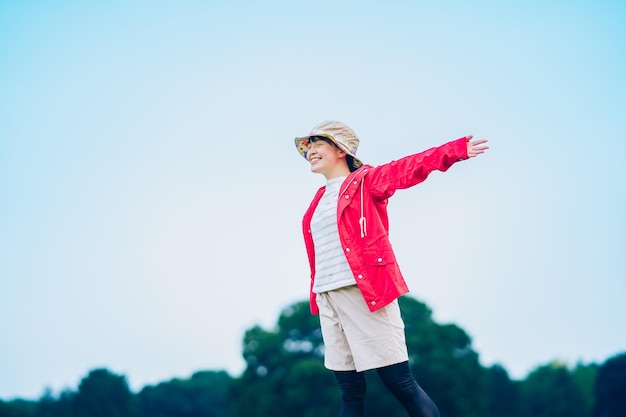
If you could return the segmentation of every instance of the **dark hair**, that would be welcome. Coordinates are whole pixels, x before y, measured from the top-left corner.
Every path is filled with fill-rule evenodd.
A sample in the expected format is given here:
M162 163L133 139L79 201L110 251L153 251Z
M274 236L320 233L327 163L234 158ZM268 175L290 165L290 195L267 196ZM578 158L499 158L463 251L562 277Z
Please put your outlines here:
M350 172L353 172L358 169L355 165L355 160L353 156L348 154L346 154L346 159Z
M328 138L323 136L312 136L308 139L310 143L314 143L320 140L321 140L337 148L339 148L335 142Z

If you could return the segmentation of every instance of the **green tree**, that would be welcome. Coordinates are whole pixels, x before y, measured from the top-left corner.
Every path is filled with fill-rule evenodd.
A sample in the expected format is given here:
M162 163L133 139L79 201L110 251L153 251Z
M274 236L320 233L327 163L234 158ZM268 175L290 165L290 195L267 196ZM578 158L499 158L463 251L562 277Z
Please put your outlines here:
M523 401L526 406L525 411L527 417L588 417L585 407L584 395L566 365L557 362L552 363L539 367L529 374L522 384Z
M0 417L11 417L14 415L13 411L14 411L10 404L3 402L5 401L0 400Z
M596 364L590 364L586 365L579 362L572 371L572 376L582 395L583 408L586 416L592 416L595 395L594 394L594 387L599 366Z
M309 416L330 415L335 414L339 407L338 397L334 376L322 367L323 345L318 318L310 314L308 302L299 302L287 307L281 312L276 328L268 332L257 325L245 332L243 343L243 356L246 363L246 367L241 377L233 383L231 395L234 416L249 417L264 417L288 415Z
M8 402L4 402L0 400L0 417L34 417L35 415L37 403L33 401L21 400L22 399L18 399Z
M283 393L279 400L282 406L282 415L308 417L328 416L337 415L339 408L339 394L333 374L323 367L319 359L304 358L294 363L285 377Z
M47 389L39 400L36 413L37 417L67 417L72 415L72 405L74 400L75 393L69 390L64 390L56 399L52 394L51 390Z
M593 415L596 417L621 417L626 416L626 351L610 358L603 364L599 367L594 388L595 392L595 402Z
M153 386L145 387L138 395L139 407L143 416L150 417L226 417L230 416L228 393L232 379L225 371L201 371L193 374L190 379L176 379Z
M484 391L484 404L485 410L482 414L486 417L523 417L521 398L519 383L511 380L506 370L500 365L495 365L486 370L485 374Z
M310 315L308 302L299 302L284 309L279 318L277 327L270 331L255 326L246 332L243 343L243 355L247 365L242 376L234 382L232 394L234 417L264 417L286 415L310 416L317 415L337 415L339 408L339 392L333 374L323 367L323 345L318 317ZM482 377L483 370L478 361L478 355L471 349L471 340L463 330L453 325L439 325L432 320L431 312L425 305L410 297L401 297L400 303L406 325L407 342L413 371L419 382L437 403L443 415L459 417L477 417L481 411ZM407 414L382 384L374 371L367 373L368 389L366 408L368 416L400 417Z
M423 303L409 296L402 296L399 301L406 328L407 343L412 370L418 382L433 399L444 416L469 417L479 416L482 408L483 392L482 382L484 369L479 362L478 354L472 349L471 340L465 331L453 324L437 324L432 317L432 311Z
M89 372L87 376L81 380L78 390L73 402L73 415L76 417L131 417L136 415L134 403L134 397L130 391L125 377L121 375L117 375L112 373L106 369L97 369Z

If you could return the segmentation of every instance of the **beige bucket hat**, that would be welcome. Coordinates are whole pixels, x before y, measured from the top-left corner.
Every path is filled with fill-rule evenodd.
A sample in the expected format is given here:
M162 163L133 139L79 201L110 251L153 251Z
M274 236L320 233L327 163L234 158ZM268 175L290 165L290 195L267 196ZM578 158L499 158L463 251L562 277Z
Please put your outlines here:
M356 157L356 153L360 140L354 131L348 126L342 122L329 120L330 121L324 121L314 127L307 136L299 137L295 138L295 145L300 154L306 159L310 143L309 138L316 136L324 137L330 140L334 143L348 155L352 157L352 163L350 167L350 160L349 165L350 171L354 171L363 165L362 161Z

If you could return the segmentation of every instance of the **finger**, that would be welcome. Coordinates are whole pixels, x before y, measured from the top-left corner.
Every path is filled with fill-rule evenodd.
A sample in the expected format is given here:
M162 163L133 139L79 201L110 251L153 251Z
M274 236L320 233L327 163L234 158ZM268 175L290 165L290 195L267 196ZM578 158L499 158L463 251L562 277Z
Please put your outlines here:
M468 157L474 157L480 154L482 154L486 151L483 149L477 149L475 148L469 151L468 152Z

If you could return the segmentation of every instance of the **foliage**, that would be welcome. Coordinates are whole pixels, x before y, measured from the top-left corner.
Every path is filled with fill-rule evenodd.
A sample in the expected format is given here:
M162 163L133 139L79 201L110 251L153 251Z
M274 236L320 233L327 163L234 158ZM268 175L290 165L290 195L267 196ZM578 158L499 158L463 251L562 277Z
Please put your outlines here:
M596 379L599 366L596 364L592 364L586 365L582 363L578 363L572 371L572 376L582 395L581 398L585 415L590 416L592 413L594 402L594 386Z
M65 390L60 394L58 399L55 399L50 390L46 390L44 394L40 399L37 409L36 417L48 417L67 416L71 416L75 397L75 393L69 390Z
M35 416L36 407L37 405L35 402L18 399L10 402L6 402L0 401L0 417L30 417Z
M73 401L73 413L74 417L131 417L137 415L135 407L134 398L130 391L125 377L123 376L114 374L106 369L94 369L79 383L78 391Z
M472 417L479 416L483 407L482 386L477 382L482 380L484 371L479 362L478 355L471 347L471 339L464 331L454 324L439 325L432 318L432 312L425 304L405 295L399 301L406 328L407 344L412 370L418 382L436 403L442 415Z
M597 376L594 389L595 393L594 417L621 417L626 416L626 352L610 358L598 369Z
M583 393L566 366L558 362L553 362L547 365L542 366L531 372L523 382L522 386L526 415L534 417L589 417L589 412L584 407Z
M486 370L484 377L484 389L483 394L484 400L484 411L482 414L486 417L523 417L522 406L522 400L519 383L511 380L506 370L500 365L494 365Z
M247 331L244 336L243 356L247 365L242 376L233 383L232 398L236 399L233 403L233 416L249 417L264 416L297 415L301 416L328 415L338 408L338 399L334 389L334 377L324 369L321 360L323 356L323 345L317 317L310 315L308 302L300 302L286 308L281 312L276 329L270 332L256 326Z
M193 374L190 379L176 379L153 386L145 387L138 395L140 411L142 416L161 417L229 417L228 391L232 378L225 372L204 371Z
M224 371L199 371L186 380L178 378L152 386L145 386L137 395L130 392L125 376L115 374L106 369L95 369L82 379L76 392L64 390L56 399L49 390L37 401L15 400L7 402L0 401L0 417L274 417L289 416L310 417L339 415L339 392L333 373L323 367L324 348L318 318L310 314L308 303L303 301L286 307L280 314L275 328L267 330L255 325L246 331L243 339L242 354L247 366L239 377L233 378ZM600 366L578 364L571 371L565 364L554 362L536 368L523 381L512 381L503 366L482 367L466 332L454 324L439 324L433 320L431 310L423 303L405 295L399 301L404 321L411 368L419 383L437 404L444 417L592 417L610 417L626 417L626 353L612 357ZM384 386L374 370L366 373L367 385L366 416L405 417L406 413Z
M322 367L323 345L317 316L310 316L308 302L301 302L283 310L276 329L268 331L257 326L247 331L244 340L244 356L247 366L241 379L235 382L234 395L237 399L233 416L312 415L333 415L339 408L338 390L332 373ZM440 407L442 414L469 417L480 416L482 395L480 382L483 371L478 361L478 356L471 348L471 340L464 331L453 325L439 325L432 320L431 312L423 303L408 297L402 297L400 301L403 317L407 325L407 342L412 368L420 383ZM368 390L367 415L403 416L405 412L372 372L367 372ZM282 398L279 405L275 398Z

